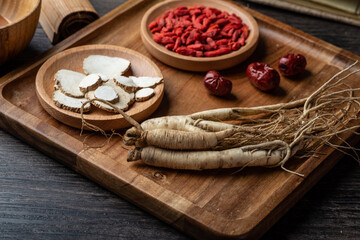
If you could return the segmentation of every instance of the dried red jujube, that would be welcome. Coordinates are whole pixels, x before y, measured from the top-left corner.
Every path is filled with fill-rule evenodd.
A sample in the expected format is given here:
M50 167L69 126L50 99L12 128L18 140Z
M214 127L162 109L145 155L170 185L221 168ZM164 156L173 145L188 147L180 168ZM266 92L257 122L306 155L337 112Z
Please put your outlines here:
M232 82L229 80L220 75L217 71L209 71L205 76L203 82L204 82L204 86L208 89L209 92L217 96L224 96L229 95L232 89Z
M248 66L246 72L248 78L253 85L259 89L263 91L270 91L278 87L280 82L280 77L277 71L266 64L260 62L256 62L249 65Z
M305 58L303 55L299 54L286 54L279 60L278 64L279 72L285 76L293 76L298 74L302 72L305 68L307 63Z

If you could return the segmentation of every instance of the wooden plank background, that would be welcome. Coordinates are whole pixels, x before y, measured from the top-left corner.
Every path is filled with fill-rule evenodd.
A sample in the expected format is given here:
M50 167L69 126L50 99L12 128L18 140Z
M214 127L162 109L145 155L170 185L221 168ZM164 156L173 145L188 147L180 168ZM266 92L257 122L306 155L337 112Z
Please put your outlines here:
M0 135L0 171L0 231L3 237L14 238L34 238L38 239L61 238L67 239L76 238L97 239L101 238L140 239L148 238L167 239L188 239L184 235L134 206L63 166L55 161L14 138L10 135L1 130ZM282 219L265 235L263 239L317 239L321 238L334 239L355 239L359 237L360 211L359 207L360 191L358 187L360 182L360 168L357 163L349 158L345 158ZM359 28L324 20L253 4L249 4L252 8L356 54L360 55L359 42ZM0 76L21 65L52 46L39 26L33 40L25 52L12 62L0 67ZM99 15L103 15L124 1L114 0L91 0Z

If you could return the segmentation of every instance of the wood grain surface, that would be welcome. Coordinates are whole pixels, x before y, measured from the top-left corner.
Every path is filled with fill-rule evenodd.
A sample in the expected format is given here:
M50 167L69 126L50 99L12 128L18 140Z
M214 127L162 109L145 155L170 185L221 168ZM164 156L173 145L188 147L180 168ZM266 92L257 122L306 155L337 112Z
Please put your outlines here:
M0 225L0 231L8 238L73 238L112 238L135 239L151 238L168 239L186 239L185 236L126 202L62 166L56 162L6 134L1 132L1 150L4 154L0 163L1 170L0 181L1 186ZM308 238L356 239L359 233L357 228L359 220L359 212L358 205L359 193L356 187L359 183L359 175L358 164L346 157L340 164L301 201L277 224L263 237L267 239L275 239L284 238L289 239ZM304 30L317 36L327 41L331 42L357 54L359 42L358 35L359 29L344 25L285 12L274 9L268 9L255 5L250 6L265 13ZM22 58L6 65L1 69L2 73L8 72L11 68L21 65L26 59L30 59L35 55L33 51L41 52L46 49L46 45L39 47L42 43L46 43L46 39L39 37L38 46L33 45L36 38L24 54ZM332 34L335 29L343 28L342 36ZM110 1L105 4L108 8L114 2ZM95 8L101 13L93 1Z

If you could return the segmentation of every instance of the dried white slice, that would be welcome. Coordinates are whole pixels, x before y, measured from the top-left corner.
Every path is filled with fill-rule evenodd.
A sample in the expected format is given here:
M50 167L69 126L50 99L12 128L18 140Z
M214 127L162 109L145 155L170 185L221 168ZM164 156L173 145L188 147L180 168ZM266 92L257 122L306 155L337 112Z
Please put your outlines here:
M132 93L130 92L135 92L138 87L131 78L125 76L117 75L113 77L113 79L116 84L121 87L126 91Z
M82 79L78 86L81 92L85 93L92 90L96 89L97 87L103 83L103 82L99 75L97 74L90 74Z
M153 88L143 88L139 90L135 93L135 100L139 102L145 101L149 99L154 96L155 92Z
M96 74L100 77L103 82L107 82L109 79L109 77L103 74L100 73Z
M120 87L115 84L114 81L110 80L109 81L103 84L102 86L109 86L113 88L117 93L119 97L119 101L116 103L112 105L114 105L118 108L124 111L126 111L129 107L135 100L134 95L136 94L132 93L128 93ZM97 107L107 111L116 113L118 112L108 105L102 102L98 101L94 101L93 104ZM86 93L86 97L90 100L95 99L95 91L88 91L90 92Z
M116 57L112 57L100 55L91 55L83 60L83 68L85 73L90 74L94 73L98 74L102 74L108 77L109 78L111 78L118 74L122 74L127 70L129 69L130 65L130 61L127 60L122 58Z
M81 98L84 97L84 93L80 91L79 87L79 84L86 75L85 75L81 73L69 70L63 69L61 69L55 73L54 80L55 78L55 88L57 87L65 94L69 96L77 98Z
M81 108L84 102L88 101L87 100L86 98L76 98L65 95L61 90L55 90L53 96L53 100L56 106L57 106L66 110L67 110L80 113ZM92 104L88 103L84 105L83 111L86 112L90 111L91 107L91 105Z
M164 79L160 77L140 77L130 76L129 78L133 80L133 81L138 87L143 88L152 88L156 86L158 84Z
M101 99L107 101L111 103L115 103L119 101L119 96L115 90L110 86L100 86L94 91L94 95L97 99Z

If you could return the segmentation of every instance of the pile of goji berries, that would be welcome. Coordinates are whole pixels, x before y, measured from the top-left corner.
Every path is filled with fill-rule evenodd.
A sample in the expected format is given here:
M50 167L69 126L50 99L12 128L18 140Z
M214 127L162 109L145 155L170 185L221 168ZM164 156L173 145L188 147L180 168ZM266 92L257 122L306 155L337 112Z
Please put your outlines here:
M188 56L203 57L212 57L226 54L239 49L244 45L249 33L249 29L247 25L243 23L240 17L217 9L203 6L196 6L190 7L180 6L173 9L169 10L152 22L148 26L152 33L154 41L177 53Z

